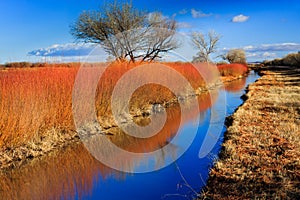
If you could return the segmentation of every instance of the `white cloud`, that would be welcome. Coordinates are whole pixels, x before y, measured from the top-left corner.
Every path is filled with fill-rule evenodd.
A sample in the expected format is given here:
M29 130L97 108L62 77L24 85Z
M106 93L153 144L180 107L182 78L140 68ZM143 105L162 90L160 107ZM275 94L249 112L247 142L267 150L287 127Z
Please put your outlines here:
M161 14L162 19L170 19L170 17L162 14L159 12L153 11L155 12L152 12L148 13L148 19L150 19L154 16L158 14ZM171 16L174 16L175 18L176 15L176 13Z
M193 18L195 18L208 17L212 15L211 13L208 14L203 12L200 10L198 11L194 9L191 9L191 13Z
M262 55L262 57L266 58L269 57L274 58L278 55L276 53L264 52Z
M245 50L247 58L254 60L275 59L273 58L281 57L291 52L295 52L299 51L300 47L300 43L277 43L273 44L268 44L254 45L250 45L238 48L241 49ZM219 52L223 54L228 52L227 51L231 49L236 49L234 48L224 48Z
M256 53L246 53L246 56L247 58L252 57L257 57L259 55Z
M70 62L75 61L75 62L79 61L94 62L101 62L106 60L108 55L107 54L102 48L94 44L87 44L83 43L79 44L71 43L67 43L65 44L55 44L48 47L44 48L37 49L30 52L28 52L28 56L34 56L30 58L33 59L44 59L48 61L46 62Z
M244 50L250 50L254 48L254 46L251 45L243 47Z
M232 22L236 23L248 21L247 20L251 17L247 16L246 16L242 14L235 16L232 18Z
M178 12L180 15L183 15L187 13L188 11L185 9L183 9Z
M246 51L247 52L268 52L285 51L291 51L291 52L295 51L299 51L300 47L300 43L275 43L273 44L263 44L255 46L254 45L250 45L242 47L239 47L239 49L242 49ZM221 50L225 52L231 49L235 49L237 47L233 48L226 48L226 47Z
M264 51L272 52L273 51L298 51L300 48L300 43L276 43L274 44L264 44L256 46L247 46L243 47L243 49L249 52Z
M272 58L276 58L277 56L277 54L275 53L268 52L264 52L250 53L252 52L248 53L250 52L246 53L246 57L249 58L263 59Z
M191 28L191 24L190 24L186 22L178 22L177 24L178 28Z
M55 44L49 47L37 49L27 53L29 54L27 55L36 56L52 57L59 56L65 57L72 56L87 56L92 51L95 46L94 44L79 44L71 43L68 43L64 44Z

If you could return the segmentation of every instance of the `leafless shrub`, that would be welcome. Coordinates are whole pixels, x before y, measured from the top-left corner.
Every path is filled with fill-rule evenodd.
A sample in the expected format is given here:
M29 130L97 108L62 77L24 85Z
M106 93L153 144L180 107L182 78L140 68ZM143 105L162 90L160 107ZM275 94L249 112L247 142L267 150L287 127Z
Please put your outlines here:
M217 48L217 44L220 38L220 35L213 31L211 31L206 35L202 34L204 33L198 32L193 32L192 35L192 42L198 51L197 55L193 58L193 62L211 62L210 58L209 57L211 53L215 53Z
M140 11L133 7L132 3L119 3L115 2L111 4L105 4L102 8L97 11L83 12L71 27L71 34L77 39L86 42L101 44L105 51L119 61L129 60L133 62L137 60L148 61L152 61L160 57L161 53L167 52L176 48L178 45L174 37L176 30L176 21L166 18L162 14L157 12L149 14L149 13Z
M245 51L242 49L231 49L233 50L229 50L228 53L227 53L225 58L231 63L244 63L242 64L246 63L246 58Z

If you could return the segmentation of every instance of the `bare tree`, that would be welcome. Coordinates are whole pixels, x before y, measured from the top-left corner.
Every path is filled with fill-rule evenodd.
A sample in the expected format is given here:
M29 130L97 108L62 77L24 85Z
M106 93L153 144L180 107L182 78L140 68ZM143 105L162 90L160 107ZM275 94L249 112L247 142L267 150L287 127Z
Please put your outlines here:
M225 57L225 59L229 61L231 63L246 63L246 55L244 50L242 49L231 49L233 50L229 50Z
M167 52L174 49L178 46L174 36L176 32L176 22L170 19L164 18L161 13L151 13L151 14L137 10L133 7L132 3L119 3L115 2L112 4L105 4L101 10L90 12L83 12L75 23L71 27L71 34L77 39L85 42L101 44L106 52L114 57L117 61L129 60L133 62L137 60L148 61L152 61L157 58L159 58L161 53Z
M177 25L176 21L167 19L168 18L163 17L161 13L155 12L157 13L151 13L148 20L149 26L149 28L146 28L144 40L144 44L142 46L147 48L142 49L146 53L142 54L142 61L152 61L157 58L162 58L159 54L168 52L178 47L179 44L177 42L174 36L176 31Z
M193 44L198 51L197 55L193 58L193 62L211 62L210 58L209 57L211 53L215 53L217 48L217 44L221 36L215 32L214 31L210 31L207 35L202 34L204 33L198 32L193 32L192 35L192 40Z

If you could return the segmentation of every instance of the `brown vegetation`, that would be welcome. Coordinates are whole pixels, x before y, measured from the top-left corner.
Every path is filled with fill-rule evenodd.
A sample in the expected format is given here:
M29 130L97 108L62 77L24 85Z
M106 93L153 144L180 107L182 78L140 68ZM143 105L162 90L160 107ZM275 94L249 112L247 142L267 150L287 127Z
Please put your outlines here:
M273 59L275 60L269 61L264 61L263 64L267 66L295 66L300 67L300 52L296 53L291 53L287 55L283 58Z
M237 77L242 76L248 73L249 71L249 70L247 66L248 65L236 63L233 63L229 64L222 64L217 66L221 76L232 76Z
M103 164L97 161L87 150L82 143L73 141L73 144L58 150L52 151L49 155L34 159L30 162L18 168L8 171L0 171L0 195L1 199L32 199L34 194L34 199L74 199L77 191L80 199L91 192L94 179L100 175L102 180L111 175L118 179L122 179L124 175L122 173L107 167ZM152 137L141 139L129 136L117 128L111 128L115 135L104 135L101 137L109 137L114 143L127 151L134 152L151 152L163 146L176 134L181 116L180 108L178 104L167 109L168 117L167 122L161 131ZM134 159L125 155L119 155L120 152L114 152L108 150L106 160L112 160L116 166L123 167L125 162L134 171L134 167L139 165L143 160L143 156L139 159ZM202 110L209 108L212 103L210 95L205 93L198 99L202 106ZM199 114L196 110L192 110L184 121L190 120L196 118ZM139 124L142 125L150 118L146 117L137 119ZM161 157L156 158L157 161L165 162L162 154ZM213 100L217 99L217 93L213 93ZM174 147L174 154L176 154L177 149Z
M40 68L32 67L19 69L19 64L11 64L9 68L3 68L0 72L0 113L1 117L0 126L0 157L1 169L16 167L24 161L44 154L51 151L56 148L61 148L79 139L73 122L72 103L72 92L76 75L79 68L79 63L67 64L39 64ZM111 128L116 126L111 116L110 99L114 86L120 77L130 70L137 66L133 64L115 64L110 65L104 73L98 85L97 93L95 98L95 102L98 119L102 127L108 132L113 132ZM206 109L212 104L213 100L206 100L209 96L205 87L211 84L215 86L219 79L213 71L214 67L206 64L197 64L193 65L186 63L163 63L174 69L185 77L191 84L197 94L208 94L205 98L201 95L198 97L200 110ZM132 117L147 116L151 114L152 104L159 103L166 107L176 103L178 100L170 90L164 87L153 84L147 84L136 91L132 96L130 109ZM161 74L161 79L167 79L172 84L177 85L177 82L172 81L172 77L165 74ZM89 64L88 68L92 73L97 65L93 64ZM183 95L188 95L184 89L182 87ZM90 84L87 77L86 86ZM101 63L99 67L105 67ZM144 73L149 77L151 74ZM197 71L201 71L201 75ZM206 84L204 80L208 81Z
M227 60L231 63L240 63L245 64L246 62L246 55L244 50L242 49L231 49L233 50L229 50L225 57L226 57Z
M219 160L215 163L215 167L211 171L207 186L202 193L202 199L300 199L300 163L299 159L300 155L300 112L299 108L300 96L300 87L299 70L295 68L274 67L262 72L263 76L256 82L249 86L246 101L236 112L232 117L228 119L228 123L233 122L225 135L225 140Z

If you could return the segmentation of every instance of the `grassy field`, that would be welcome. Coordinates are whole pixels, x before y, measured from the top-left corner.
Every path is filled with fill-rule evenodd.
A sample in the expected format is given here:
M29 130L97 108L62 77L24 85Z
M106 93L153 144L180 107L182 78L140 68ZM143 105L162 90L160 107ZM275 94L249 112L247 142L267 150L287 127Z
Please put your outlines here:
M262 76L259 80L248 87L247 99L243 105L238 109L232 117L228 119L228 123L231 124L228 128L220 157L211 171L207 186L202 195L202 199L300 199L300 193L300 103L300 73L299 69L290 67L269 67L261 71Z

